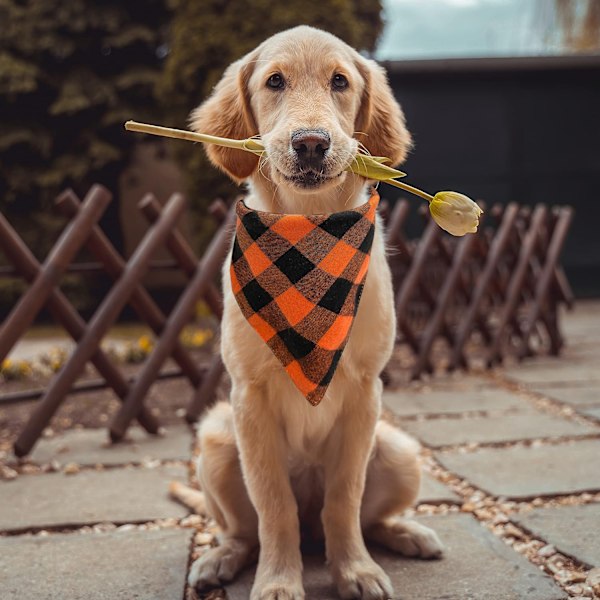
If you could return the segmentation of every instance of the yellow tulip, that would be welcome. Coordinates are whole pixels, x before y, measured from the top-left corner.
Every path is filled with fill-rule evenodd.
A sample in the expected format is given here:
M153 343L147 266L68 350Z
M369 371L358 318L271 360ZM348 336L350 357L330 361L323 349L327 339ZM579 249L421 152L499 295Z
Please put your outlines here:
M430 204L430 211L433 218L441 228L455 236L462 236L468 233L476 233L479 223L479 218L483 211L475 202L465 195L457 192L447 191L443 191L436 194Z
M475 233L479 224L479 217L483 212L479 206L465 195L455 192L439 192L434 196L406 183L396 180L407 174L384 164L391 161L385 157L376 157L360 153L353 158L346 170L371 180L381 181L419 196L429 202L431 215L438 225L453 235L462 236L468 233ZM247 151L259 156L265 155L265 149L260 139L252 138L241 140L235 140L187 131L129 121L124 124L127 130L184 140L204 142Z

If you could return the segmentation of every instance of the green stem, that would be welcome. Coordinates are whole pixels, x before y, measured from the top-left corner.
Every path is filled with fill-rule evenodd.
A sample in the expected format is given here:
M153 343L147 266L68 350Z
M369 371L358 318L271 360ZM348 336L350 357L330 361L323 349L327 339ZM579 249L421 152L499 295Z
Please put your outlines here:
M140 123L135 121L127 121L125 124L125 130L160 136L191 141L218 144L216 145L252 152L256 154L261 154L264 150L259 142L255 140L236 140L192 132L178 129Z
M433 201L434 197L427 193L417 188L405 183L392 179L385 180L381 180L385 183L404 190L409 192L422 198L426 200L430 203Z
M159 126L141 123L134 121L128 121L124 124L126 130L166 137L191 141L216 144L222 146L251 152L257 155L262 156L265 150L260 140L251 139L239 140L235 140L182 130ZM426 200L430 203L433 201L433 196L408 184L392 179L377 179L398 188L405 190ZM370 178L367 168L363 170L366 172L357 172L365 177ZM377 166L380 170L386 166L378 163ZM403 175L403 173L396 171L394 176L398 176ZM395 170L387 168L392 172Z

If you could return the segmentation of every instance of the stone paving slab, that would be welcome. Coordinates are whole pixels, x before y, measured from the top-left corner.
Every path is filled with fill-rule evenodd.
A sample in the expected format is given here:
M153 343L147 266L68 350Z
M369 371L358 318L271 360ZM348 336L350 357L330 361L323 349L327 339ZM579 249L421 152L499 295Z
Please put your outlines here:
M542 413L536 413L529 415L514 415L461 418L439 418L427 420L412 421L408 420L402 421L402 428L419 439L428 446L435 448L448 445L468 443L494 443L543 438L549 438L586 435L595 433L600 434L600 427L593 425L583 424Z
M190 428L186 426L169 427L165 435L149 435L139 427L132 427L128 432L126 441L115 444L109 442L107 429L74 429L57 436L40 440L29 458L33 463L48 463L55 460L62 464L73 462L82 465L118 465L130 463L139 463L147 459L176 460L189 460L192 437Z
M597 339L600 334L600 318L598 318L596 325L597 332L593 334L590 328L578 339L574 340L565 327L563 333L567 341L567 345L561 349L560 360L564 359L578 361L576 360L596 359L600 358L600 348L597 343ZM557 358L552 356L546 356L545 360L554 360ZM535 357L536 363L541 361L543 357Z
M585 440L581 441L534 447L484 448L471 453L449 452L435 452L435 457L444 467L490 494L520 499L525 499L538 496L574 493L600 490L600 470L597 465L600 454L600 440Z
M423 473L419 494L417 502L420 504L438 504L442 503L455 504L460 504L462 501L460 497L448 487L427 473Z
M578 299L574 311L564 312L562 320L562 326L566 335L567 343L571 341L573 337L578 336L589 339L600 335L600 302L596 299Z
M513 521L530 531L536 536L555 546L559 551L575 558L591 567L600 566L600 505L595 504L586 505L536 509L530 512L511 517Z
M595 407L597 408L590 408L578 411L585 415L589 417L591 417L600 421L600 407Z
M587 383L591 382L600 383L600 370L598 369L596 361L587 361L580 363L576 363L570 362L556 358L554 362L546 362L542 364L521 365L510 368L504 371L504 375L515 381L527 384L533 384L546 385L550 383L571 383L576 382Z
M191 536L190 530L167 529L156 531L139 531L90 534L54 534L48 537L30 536L0 538L0 575L2 600L21 600L27 598L38 598L46 600L132 600L154 600L161 599L178 600L183 598Z
M532 386L532 390L554 399L571 405L576 407L581 406L596 405L600 407L600 381L596 384L564 385L538 385Z
M446 547L446 554L442 560L423 561L401 557L379 548L371 548L372 556L384 569L392 580L395 592L394 599L415 600L563 600L566 596L551 579L524 558L513 551L469 515L452 515L443 517L427 517L418 520L437 530ZM304 578L306 597L312 600L335 600L339 599L321 555L304 556ZM248 600L254 575L253 569L248 569L232 584L227 587L228 600Z
M170 517L180 518L187 514L186 509L168 498L168 485L171 480L187 481L187 469L183 466L171 466L152 469L111 469L103 471L83 471L75 475L57 473L34 475L23 475L11 481L0 481L0 530L12 531L44 527L88 524L102 522L114 522L118 523L141 522Z
M458 391L465 391L469 390L491 388L495 387L495 382L485 376L459 371L451 372L431 374L425 383L420 381L405 384L400 391L445 391L449 390Z
M419 393L402 390L384 393L383 398L385 405L397 415L402 416L433 414L441 415L446 414L457 414L474 411L495 412L515 411L524 412L531 412L535 410L525 399L502 389L486 388L479 389L455 390L438 390Z

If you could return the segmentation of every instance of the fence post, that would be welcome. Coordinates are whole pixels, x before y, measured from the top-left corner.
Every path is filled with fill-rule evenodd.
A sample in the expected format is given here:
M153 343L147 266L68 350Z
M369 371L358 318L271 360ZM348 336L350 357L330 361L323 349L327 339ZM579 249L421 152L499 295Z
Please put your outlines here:
M131 420L136 417L143 403L144 397L150 386L156 373L170 352L172 345L190 316L197 298L203 295L223 263L228 252L234 217L235 212L231 211L229 218L211 242L190 283L179 299L168 320L163 334L142 369L131 390L130 394L114 418L110 430L111 439L118 441L123 437Z
M182 195L175 194L170 200L156 225L148 231L132 256L121 277L115 284L93 316L76 350L71 356L61 371L52 382L46 394L36 407L25 427L14 444L14 451L17 456L24 456L29 452L52 417L85 364L93 354L95 349L105 333L114 322L143 274L146 270L151 257L164 240L183 211L185 205Z
M86 197L80 212L74 220L69 223L52 249L30 287L6 319L0 331L0 363L5 358L24 331L30 326L39 311L43 306L52 290L58 283L62 275L87 238L92 227L99 219L108 205L111 197L108 191L102 187L95 184Z
M428 223L415 251L411 265L397 293L395 305L396 309L397 327L407 335L408 340L412 340L411 346L414 344L413 348L416 353L418 350L418 341L408 324L405 317L405 312L408 306L410 299L419 283L425 262L430 250L435 243L441 232L441 230L433 220L432 218Z
M518 206L511 202L503 212L502 220L489 249L486 263L482 273L478 276L474 291L468 308L459 325L450 364L451 370L460 366L466 367L467 365L464 355L464 347L468 337L472 330L486 292L508 241L518 213Z
M433 313L428 322L423 334L416 363L414 367L411 375L413 379L417 378L426 367L429 360L429 354L436 336L442 327L445 317L445 312L451 300L452 295L458 285L462 267L468 257L472 247L476 240L476 236L465 236L459 241L452 264L439 294L437 304Z
M225 369L220 353L218 351L211 361L208 369L204 374L201 384L195 389L193 397L186 413L186 420L191 423L195 422L204 408L213 402L216 391ZM199 261L179 231L173 231L166 241L167 248L179 263L181 267L188 276L193 277ZM204 298L215 315L221 320L223 308L221 296L214 284L210 283L207 288ZM140 208L151 224L158 219L161 209L157 200L152 197L148 197L140 203ZM214 202L211 211L217 220L222 223L227 218L227 207L223 204Z
M530 311L523 327L523 343L518 354L521 359L527 352L529 338L537 321L544 309L544 304L549 300L548 295L555 277L556 267L573 215L573 210L569 207L565 207L560 210L545 256L545 262L536 284L534 300ZM553 353L558 354L563 343L561 336L554 323L546 323Z
M41 268L37 260L4 217L0 213L0 243L5 253L17 269L27 281L33 281L37 276ZM48 298L48 307L55 319L64 326L66 330L75 341L79 341L85 332L86 326L85 322L59 289L53 289ZM98 346L90 359L100 374L113 389L118 397L123 400L129 392L129 386L126 379ZM138 420L148 433L156 434L159 429L159 423L149 411L145 410L139 414Z
M102 265L110 276L117 281L122 276L128 265L114 248L111 243L99 227L93 227L87 241L87 247ZM141 318L147 322L150 328L159 336L165 324L166 317L142 285L137 282L128 301ZM174 359L194 386L198 386L202 379L202 374L194 361L182 345L178 341L174 346L172 354ZM57 202L58 209L65 214L72 217L80 210L78 199L73 193L65 193Z
M181 233L177 230L173 230L168 237L166 241L167 248L184 272L189 278L193 277L199 261ZM157 221L161 213L161 206L154 196L148 194L139 204L139 208L151 225ZM220 294L212 282L208 287L205 295L205 299L213 312L219 320L221 320L223 308ZM225 214L221 216L220 212L216 214L216 218L219 223L223 223L227 215L227 210L225 206Z
M531 258L534 251L539 232L547 213L547 207L541 204L536 206L532 214L528 230L525 235L518 258L517 264L509 283L505 302L502 307L496 333L489 352L487 362L489 367L500 360L502 355L501 344L508 325L514 321L519 298L522 293Z

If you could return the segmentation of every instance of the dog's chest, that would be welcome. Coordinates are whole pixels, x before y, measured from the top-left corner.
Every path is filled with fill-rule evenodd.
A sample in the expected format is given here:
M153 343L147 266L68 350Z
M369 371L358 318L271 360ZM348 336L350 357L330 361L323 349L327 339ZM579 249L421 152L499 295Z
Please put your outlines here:
M271 408L278 414L288 447L290 466L290 471L293 472L296 465L300 467L306 463L317 465L321 464L326 448L325 448L331 432L334 429L342 408L342 400L339 394L328 394L318 406L313 406L290 388L288 392L286 401L282 403L275 397L271 397Z

